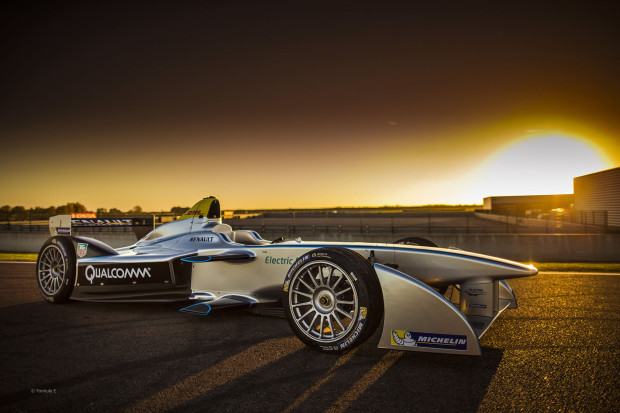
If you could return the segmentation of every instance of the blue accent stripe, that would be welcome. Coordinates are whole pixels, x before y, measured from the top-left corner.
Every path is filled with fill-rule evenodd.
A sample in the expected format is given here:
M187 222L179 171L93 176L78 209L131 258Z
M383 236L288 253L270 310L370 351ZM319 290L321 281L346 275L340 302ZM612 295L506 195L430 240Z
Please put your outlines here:
M206 315L210 313L212 309L210 305L206 303L199 303L193 304L191 305L183 308L178 311L183 312L184 312L192 314L202 315ZM195 310L193 311L187 311L189 308L197 306L203 306L203 305L207 307L208 309L206 313L201 313Z
M211 261L212 257L210 256L192 256L194 257L190 257L182 258L181 261L193 263L198 263L207 262Z

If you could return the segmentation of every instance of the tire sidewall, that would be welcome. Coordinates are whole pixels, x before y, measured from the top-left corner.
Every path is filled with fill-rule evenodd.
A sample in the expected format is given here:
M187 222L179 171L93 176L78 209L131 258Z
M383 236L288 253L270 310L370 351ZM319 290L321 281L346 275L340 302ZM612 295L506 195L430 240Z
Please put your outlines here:
M76 272L76 262L75 249L71 240L69 237L55 236L46 241L41 248L37 259L36 268L36 280L39 291L44 299L51 303L62 303L68 301L74 287ZM56 293L51 295L45 292L42 287L40 282L39 273L41 262L41 256L46 249L50 246L57 249L61 254L65 262L65 266L66 270L64 279L60 288Z
M283 304L286 317L289 324L297 336L307 345L316 350L327 352L341 352L354 347L367 339L376 329L382 319L383 311L382 295L379 282L373 267L369 262L356 252L342 248L330 247L311 251L301 256L290 268L285 279L283 290ZM357 312L352 321L353 326L345 336L331 342L319 342L307 336L299 327L290 308L291 293L289 287L298 273L310 263L325 261L335 264L343 270L346 276L356 289L358 300Z

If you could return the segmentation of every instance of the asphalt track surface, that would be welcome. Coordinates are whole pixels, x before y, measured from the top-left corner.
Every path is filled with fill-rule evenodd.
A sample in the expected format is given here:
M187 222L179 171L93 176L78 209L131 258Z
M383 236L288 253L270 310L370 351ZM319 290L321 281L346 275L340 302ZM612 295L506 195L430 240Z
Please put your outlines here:
M451 412L539 411L620 412L620 292L620 275L555 273L511 281L521 308L504 312L481 341L483 355L478 357L377 350L378 333L356 349L341 355L321 354L304 347L293 335L284 319L238 311L222 311L203 316L180 313L181 304L77 303L54 305L43 302L36 289L33 264L0 263L0 411L199 411L292 412L382 411L387 412L430 411Z

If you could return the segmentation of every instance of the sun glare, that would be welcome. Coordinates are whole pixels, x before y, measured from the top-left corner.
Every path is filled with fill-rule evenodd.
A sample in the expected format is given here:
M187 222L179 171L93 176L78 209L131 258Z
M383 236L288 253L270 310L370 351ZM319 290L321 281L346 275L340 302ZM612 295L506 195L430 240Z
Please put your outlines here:
M512 142L498 151L476 171L476 190L483 196L556 194L567 193L573 193L573 178L579 176L610 168L612 164L602 150L586 139L561 133L549 132L529 131L527 135Z

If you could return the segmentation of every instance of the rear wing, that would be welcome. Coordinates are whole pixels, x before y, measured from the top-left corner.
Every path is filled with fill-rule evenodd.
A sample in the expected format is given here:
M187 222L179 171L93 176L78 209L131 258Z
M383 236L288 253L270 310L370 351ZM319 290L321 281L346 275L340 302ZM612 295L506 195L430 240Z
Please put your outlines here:
M132 227L139 239L154 228L154 217L141 217L135 218L131 217L109 218L96 218L96 214L94 217L84 217L88 214L74 214L70 215L57 215L49 218L49 228L52 236L61 235L71 236L72 232L72 228L121 227Z
M75 213L64 215L58 215L54 216L49 219L49 228L52 236L61 235L71 236L73 227L132 227L138 239L142 238L155 227L155 221L154 216L146 217L119 217L97 218L97 213ZM220 203L214 196L209 196L199 201L191 208L178 218L178 220L197 217L212 220L218 220L221 224Z

